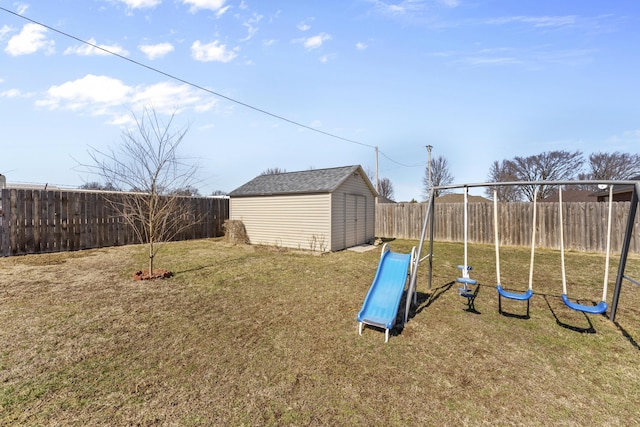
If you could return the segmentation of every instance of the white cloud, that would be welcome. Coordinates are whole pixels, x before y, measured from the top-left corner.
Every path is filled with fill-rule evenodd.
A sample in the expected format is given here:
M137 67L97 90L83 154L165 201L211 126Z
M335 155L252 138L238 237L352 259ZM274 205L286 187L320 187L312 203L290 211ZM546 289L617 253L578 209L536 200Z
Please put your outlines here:
M24 25L20 33L10 38L4 51L13 56L25 55L34 53L42 49L47 54L53 54L55 51L55 42L46 38L47 29L37 24L29 23Z
M446 51L432 52L431 55L454 64L473 67L482 66L513 66L524 67L529 70L535 70L545 68L559 64L570 67L579 66L591 63L597 50L582 49L566 50L548 50L547 46L527 49L508 47L501 47L481 49L471 52L450 50Z
M64 52L65 55L72 54L76 54L82 56L105 56L110 54L109 52L118 54L122 56L126 56L130 53L122 47L118 45L112 45L98 44L94 38L90 38L88 41L89 44L83 44L78 46L66 48ZM99 48L93 47L98 46Z
M160 4L162 0L121 0L119 1L125 4L126 4L128 8L133 9L137 9L152 8Z
M190 6L190 12L194 13L200 10L209 10L217 12L218 17L224 13L228 10L230 6L224 7L226 0L182 0L183 4Z
M0 97L9 98L17 98L21 96L21 94L20 90L16 89L9 89L0 93Z
M29 4L19 3L17 4L16 5L16 12L20 15L24 15L28 8L29 8Z
M174 50L174 46L169 43L161 43L153 45L141 45L137 47L146 55L149 60L152 60L163 57Z
M10 31L11 33L11 27L5 24L0 29L0 40L2 40Z
M370 0L374 7L377 12L386 15L400 15L423 8L424 6L422 1L418 0L404 0L397 3L389 3L384 1L378 0Z
M191 49L193 58L199 61L204 62L218 61L221 62L228 62L234 59L238 55L232 50L228 50L224 44L222 44L217 40L207 44L203 44L198 40L192 44Z
M307 31L311 29L311 26L309 22L312 22L316 19L312 17L304 20L297 24L296 28L301 31Z
M243 23L243 26L247 27L248 31L248 32L247 36L243 39L240 41L247 41L249 40L257 33L258 29L257 24L263 19L263 15L255 14L249 19Z
M535 27L563 27L575 25L577 21L577 17L573 15L566 16L516 16L496 18L485 21L488 24L498 24L498 25L514 23L521 23L533 25Z
M319 33L321 34L304 39L303 43L306 49L311 50L315 49L320 48L325 41L331 40L331 35L324 33Z
M217 103L217 99L207 95L203 96L202 92L186 84L175 84L171 82L164 82L148 85L129 86L117 79L108 76L88 74L82 78L51 87L47 91L45 96L36 102L37 106L53 110L62 110L77 111L94 116L104 116L109 118L109 122L113 124L127 124L130 120L130 113L123 114L123 110L138 110L147 105L152 105L157 112L164 114L169 114L190 108L197 112L210 111Z
M319 60L321 63L325 63L330 62L328 61L332 59L336 56L333 54L328 54L326 55L322 55L319 59Z
M141 109L146 105L153 105L155 110L164 114L170 114L173 112L179 112L190 106L196 108L201 107L201 95L189 86L185 85L177 85L170 82L161 82L154 85L137 87L131 98L131 102L135 111Z
M460 6L460 0L396 0L392 1L380 0L365 0L369 3L373 5L373 10L377 13L385 16L397 18L399 17L406 18L416 18L426 13L431 14L433 10L443 7L454 8Z
M82 78L74 81L69 81L58 86L51 86L48 90L45 98L36 102L37 105L54 110L59 109L79 110L98 105L102 107L121 105L127 102L129 96L133 89L125 85L122 81L106 76L98 76L89 74Z
M264 40L262 41L262 45L266 47L272 46L273 44L277 43L277 40L273 39L268 39L270 40Z
M355 46L357 50L364 50L368 48L368 45L362 42L357 42Z
M216 17L220 17L225 13L231 8L230 4L229 6L226 6L217 10L216 15Z
M31 98L35 96L36 95L32 92L22 92L21 90L17 89L13 88L15 89L10 89L0 92L0 97L7 98L14 98L12 99L22 98L26 99L27 98ZM2 83L3 79L0 79L0 83Z

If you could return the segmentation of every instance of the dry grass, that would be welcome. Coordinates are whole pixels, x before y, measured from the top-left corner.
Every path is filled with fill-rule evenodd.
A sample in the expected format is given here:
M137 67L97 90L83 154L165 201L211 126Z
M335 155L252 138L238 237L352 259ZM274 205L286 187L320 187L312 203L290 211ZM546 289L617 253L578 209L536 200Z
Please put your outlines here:
M640 390L640 294L635 286L625 282L616 325L603 316L587 316L568 310L560 301L559 253L540 250L536 263L536 285L529 319L523 319L524 303L506 301L503 308L513 315L498 314L492 246L471 246L472 276L481 282L474 312L469 312L452 284L462 257L462 245L436 244L433 289L428 291L422 267L419 286L420 304L403 330L396 330L387 345L383 333L369 328L359 337L355 318L375 272L380 251L357 253L346 251L316 256L300 252L231 244L216 240L169 243L158 258L158 266L175 272L175 278L151 282L133 282L131 273L145 263L144 250L137 246L0 259L0 425L598 425L623 425L636 423ZM571 253L567 257L571 293L597 301L601 288L603 256ZM528 274L528 250L516 248L502 250L503 285L522 289ZM392 241L393 251L408 252L416 242ZM636 257L628 263L630 276L640 277L640 263Z

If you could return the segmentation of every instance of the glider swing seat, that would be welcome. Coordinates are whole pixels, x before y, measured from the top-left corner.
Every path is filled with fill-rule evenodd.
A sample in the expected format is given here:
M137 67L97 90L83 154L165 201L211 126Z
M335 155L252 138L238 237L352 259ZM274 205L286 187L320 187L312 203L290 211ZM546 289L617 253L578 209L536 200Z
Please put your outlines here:
M523 293L507 291L502 287L500 273L499 240L498 227L499 229L498 216L497 191L494 187L493 193L494 209L494 234L495 250L496 268L497 284L496 288L498 293L499 312L502 313L502 298L521 301L527 301L527 318L529 315L530 299L533 295L533 271L535 250L536 230L537 198L538 189L536 188L534 192L532 229L531 236L531 251L529 273L528 289Z
M613 185L609 185L609 202L608 209L607 234L605 264L602 299L597 305L584 305L571 301L567 295L566 273L564 251L564 239L563 214L562 187L559 188L559 210L560 232L561 263L562 265L562 282L563 288L562 299L565 305L571 309L588 314L604 314L608 308L606 301L610 255L612 216Z
M467 298L467 304L469 309L474 309L474 301L477 294L477 280L471 279L469 276L469 272L474 268L468 265L468 250L467 246L468 238L468 189L466 186L464 189L464 265L457 265L457 269L461 271L461 276L456 279L456 283L461 283L463 286L458 288L458 294L463 297Z

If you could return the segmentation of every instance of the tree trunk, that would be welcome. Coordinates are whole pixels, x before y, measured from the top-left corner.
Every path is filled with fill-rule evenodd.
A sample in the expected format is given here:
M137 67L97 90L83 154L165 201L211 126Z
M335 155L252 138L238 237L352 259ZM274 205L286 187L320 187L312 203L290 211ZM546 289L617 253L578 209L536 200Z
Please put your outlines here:
M149 276L152 276L153 274L154 255L153 240L151 239L149 243Z

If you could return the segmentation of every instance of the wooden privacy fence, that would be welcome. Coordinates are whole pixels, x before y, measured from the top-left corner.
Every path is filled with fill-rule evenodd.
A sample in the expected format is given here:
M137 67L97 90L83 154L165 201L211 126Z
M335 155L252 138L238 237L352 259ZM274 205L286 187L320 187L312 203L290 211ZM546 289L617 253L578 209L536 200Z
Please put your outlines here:
M94 192L2 189L0 199L0 256L67 251L140 243L133 230L117 213L105 198L104 193ZM220 236L224 234L222 227L229 214L229 199L217 198L193 197L188 199L190 217L204 218L176 235L172 240L184 240ZM109 198L118 197L118 193L109 193Z
M583 251L602 252L606 249L608 202L565 202L563 206L565 248ZM427 203L400 203L396 204L378 204L376 208L376 237L419 239L427 209ZM530 246L531 242L533 204L525 202L511 202L498 204L500 245ZM464 203L435 203L434 222L434 240L441 241L462 242L464 237ZM536 239L536 247L559 249L559 202L545 202L537 204ZM468 203L468 242L494 244L493 214L493 203ZM629 214L630 202L614 202L612 209L612 229L611 251L620 252ZM634 253L640 253L640 224L637 216L629 250Z

